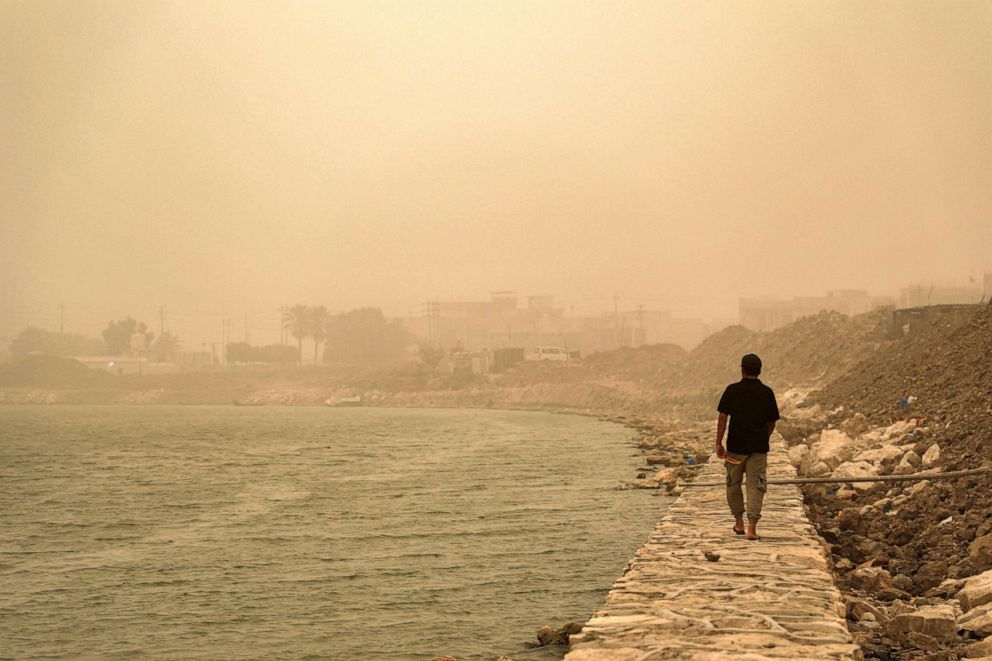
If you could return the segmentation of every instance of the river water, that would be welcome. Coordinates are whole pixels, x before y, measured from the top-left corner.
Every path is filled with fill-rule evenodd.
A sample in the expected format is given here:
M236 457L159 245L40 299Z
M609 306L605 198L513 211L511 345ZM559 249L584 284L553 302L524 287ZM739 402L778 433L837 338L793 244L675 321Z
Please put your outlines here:
M587 619L668 503L644 491L614 491L639 464L628 428L578 416L513 411L243 407L0 407L0 656L20 659L101 657L182 658L293 658L421 661L442 653L473 661L509 654L520 660L560 658L562 650L526 650L540 624Z

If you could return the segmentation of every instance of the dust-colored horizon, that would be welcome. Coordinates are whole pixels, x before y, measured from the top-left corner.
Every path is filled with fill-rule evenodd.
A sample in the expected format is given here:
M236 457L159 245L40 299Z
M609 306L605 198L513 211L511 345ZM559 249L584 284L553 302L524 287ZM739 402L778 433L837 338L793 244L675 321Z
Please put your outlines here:
M131 315L157 326L159 305L168 310L169 326L194 345L207 340L221 315L252 315L273 341L278 335L278 306L297 302L323 304L336 311L373 304L391 315L417 314L426 299L484 299L492 289L551 295L574 312L610 310L614 300L709 319L734 318L739 297L816 294L850 287L884 294L920 280L964 284L992 269L992 15L991 3L635 2L613 3L515 2L342 3L274 2L30 3L0 3L0 278L0 336L7 338L28 324L57 329L59 305L65 305L66 330L96 335L109 319Z

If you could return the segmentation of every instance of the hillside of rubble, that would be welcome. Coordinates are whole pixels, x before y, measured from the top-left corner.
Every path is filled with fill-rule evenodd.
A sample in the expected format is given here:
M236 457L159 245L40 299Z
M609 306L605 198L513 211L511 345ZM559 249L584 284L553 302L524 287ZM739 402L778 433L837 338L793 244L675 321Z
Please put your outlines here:
M858 607L852 615L852 630L861 638L868 658L910 659L952 653L970 639L992 634L992 619L976 612L960 613L961 593L992 568L992 472L952 479L934 479L899 482L811 485L804 487L810 517L829 546L841 584L853 598L865 598L872 609ZM985 305L966 318L939 318L905 338L882 347L809 398L808 407L786 426L791 458L802 474L862 477L881 475L908 475L962 471L992 466L988 451L992 438L992 307ZM932 607L950 609L953 614L947 636L916 635L912 642L891 634L887 628L892 617Z

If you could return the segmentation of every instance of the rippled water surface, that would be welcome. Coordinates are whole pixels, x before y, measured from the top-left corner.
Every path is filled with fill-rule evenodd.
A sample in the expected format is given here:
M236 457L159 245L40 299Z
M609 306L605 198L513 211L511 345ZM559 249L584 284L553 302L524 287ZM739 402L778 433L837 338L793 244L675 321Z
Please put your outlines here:
M588 618L668 503L647 493L613 490L638 465L629 429L577 416L501 411L218 407L0 407L0 657L295 658L421 660L443 653L469 661L510 654L519 659L554 659L562 651L524 650L539 625Z

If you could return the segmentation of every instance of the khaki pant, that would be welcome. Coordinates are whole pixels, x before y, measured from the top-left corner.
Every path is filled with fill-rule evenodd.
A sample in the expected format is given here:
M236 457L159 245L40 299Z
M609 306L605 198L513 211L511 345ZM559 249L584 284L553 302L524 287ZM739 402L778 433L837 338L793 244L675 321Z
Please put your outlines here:
M745 503L741 487L745 473L747 477L746 488L747 496L746 511L749 522L756 523L760 519L764 495L767 489L767 453L753 453L748 455L728 454L731 458L740 459L742 463L736 464L725 461L726 472L727 500L731 510L735 517L741 517L745 512Z

